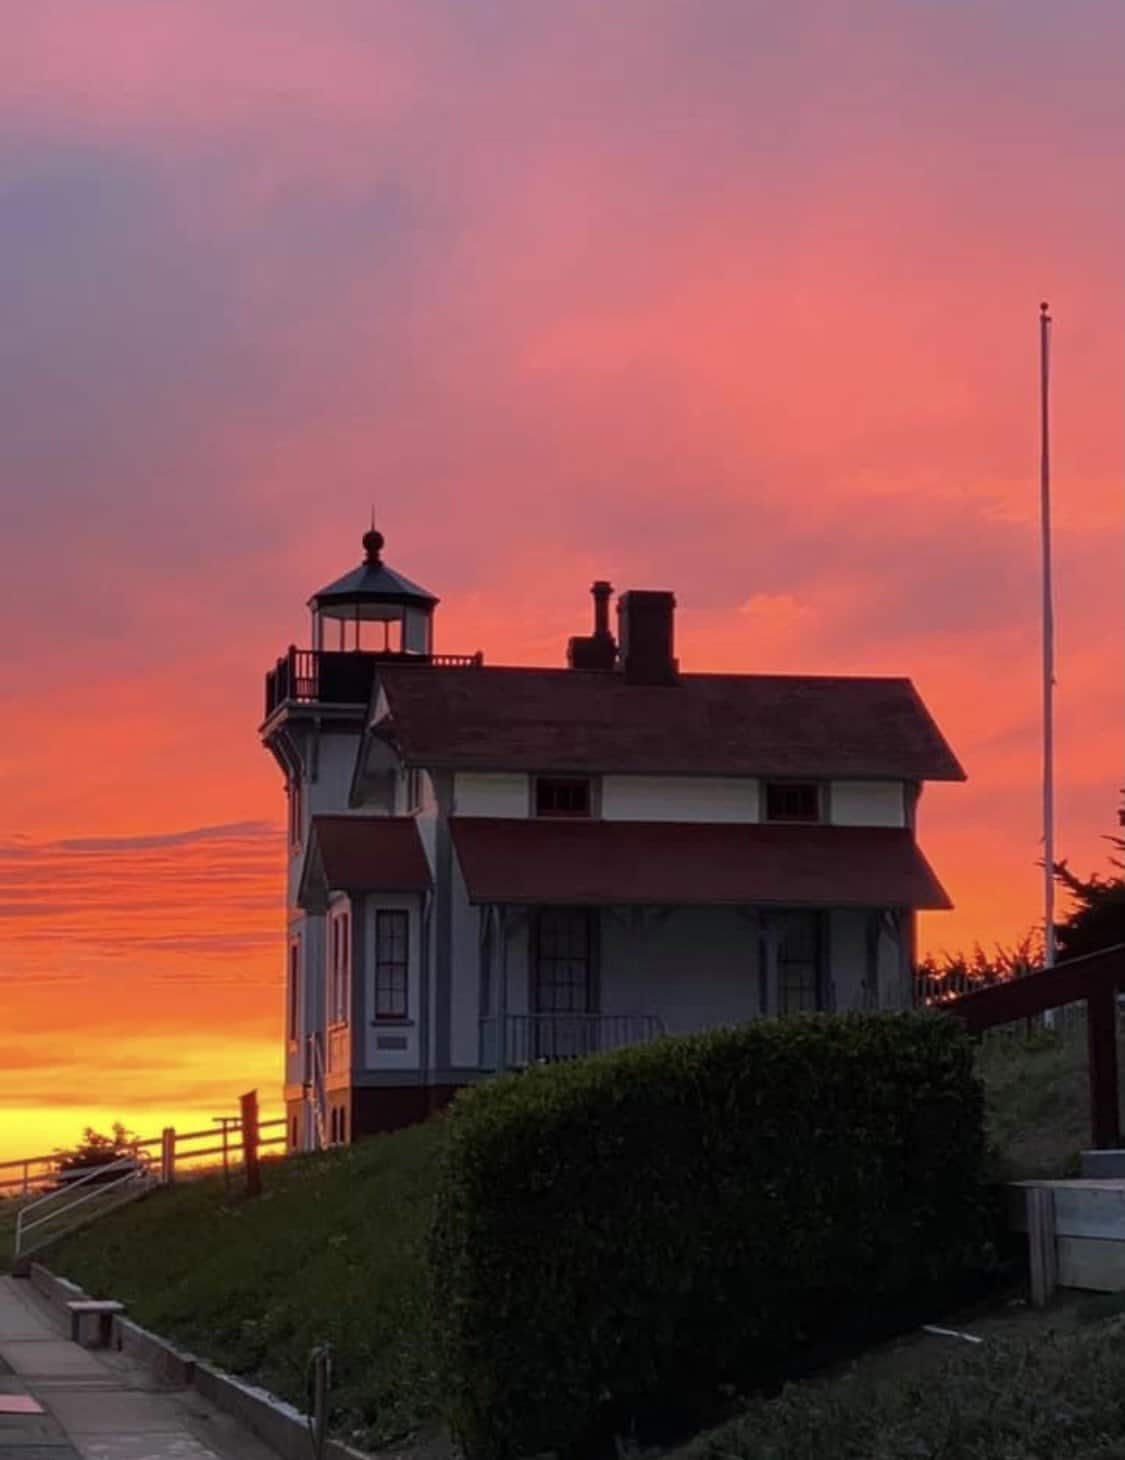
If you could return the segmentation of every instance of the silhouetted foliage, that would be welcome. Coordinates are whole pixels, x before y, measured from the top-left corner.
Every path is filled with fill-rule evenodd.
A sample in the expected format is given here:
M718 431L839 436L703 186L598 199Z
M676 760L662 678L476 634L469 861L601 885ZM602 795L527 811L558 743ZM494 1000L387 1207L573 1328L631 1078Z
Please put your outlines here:
M1110 865L1118 870L1117 875L1101 876L1095 873L1084 880L1071 871L1065 859L1054 864L1056 879L1072 898L1075 905L1068 917L1055 927L1059 959L1077 957L1125 942L1125 875L1125 862L1119 857L1110 856ZM1125 853L1125 837L1109 835L1103 838L1118 852ZM1117 817L1125 827L1125 802Z
M83 1139L75 1148L59 1151L60 1158L57 1169L64 1171L107 1165L135 1153L135 1147L138 1137L127 1129L122 1122L115 1122L112 1127L112 1135L105 1135L90 1127L85 1128Z
M998 943L993 954L989 955L978 941L969 953L943 951L939 957L929 953L915 968L918 1002L941 1002L981 988L1039 971L1043 965L1043 939L1040 929L1032 928L1010 948Z

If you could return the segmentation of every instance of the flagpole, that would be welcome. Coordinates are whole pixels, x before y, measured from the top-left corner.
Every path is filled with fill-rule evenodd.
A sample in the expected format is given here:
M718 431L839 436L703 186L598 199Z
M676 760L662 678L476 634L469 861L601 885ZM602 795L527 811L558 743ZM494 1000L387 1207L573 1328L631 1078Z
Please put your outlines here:
M1040 305L1040 400L1041 434L1040 490L1042 565L1042 700L1043 742L1044 944L1044 966L1049 969L1055 965L1054 887L1054 798L1053 743L1054 641L1051 558L1049 422L1049 341L1051 320L1047 302Z

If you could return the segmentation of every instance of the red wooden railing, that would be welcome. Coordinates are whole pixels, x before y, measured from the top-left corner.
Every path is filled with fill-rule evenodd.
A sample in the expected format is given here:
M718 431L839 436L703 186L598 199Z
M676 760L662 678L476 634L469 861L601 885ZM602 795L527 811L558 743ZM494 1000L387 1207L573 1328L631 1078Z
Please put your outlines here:
M942 1004L941 1009L957 1016L971 1034L1027 1018L1073 1003L1085 1002L1087 1012L1087 1037L1092 1146L1096 1149L1117 1149L1121 1142L1119 1110L1117 1043L1117 993L1125 987L1125 943L1082 957L1068 960L1050 969L980 990Z

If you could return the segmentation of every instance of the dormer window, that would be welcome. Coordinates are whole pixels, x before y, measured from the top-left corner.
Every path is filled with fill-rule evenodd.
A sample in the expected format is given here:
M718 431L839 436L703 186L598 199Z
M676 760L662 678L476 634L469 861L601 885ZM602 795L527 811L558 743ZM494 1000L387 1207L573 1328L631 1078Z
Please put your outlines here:
M822 820L822 803L821 786L818 782L774 781L765 783L765 820L772 822L817 822Z
M589 778L573 777L537 777L535 781L534 798L535 815L539 817L574 818L589 818L592 814L592 786Z

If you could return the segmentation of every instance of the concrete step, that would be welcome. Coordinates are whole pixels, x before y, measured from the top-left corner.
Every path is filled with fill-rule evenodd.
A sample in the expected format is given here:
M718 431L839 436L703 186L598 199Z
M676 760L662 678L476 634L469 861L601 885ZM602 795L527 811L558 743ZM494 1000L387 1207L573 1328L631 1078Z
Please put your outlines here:
M1088 1179L1125 1179L1125 1149L1083 1151L1081 1155L1081 1177Z

